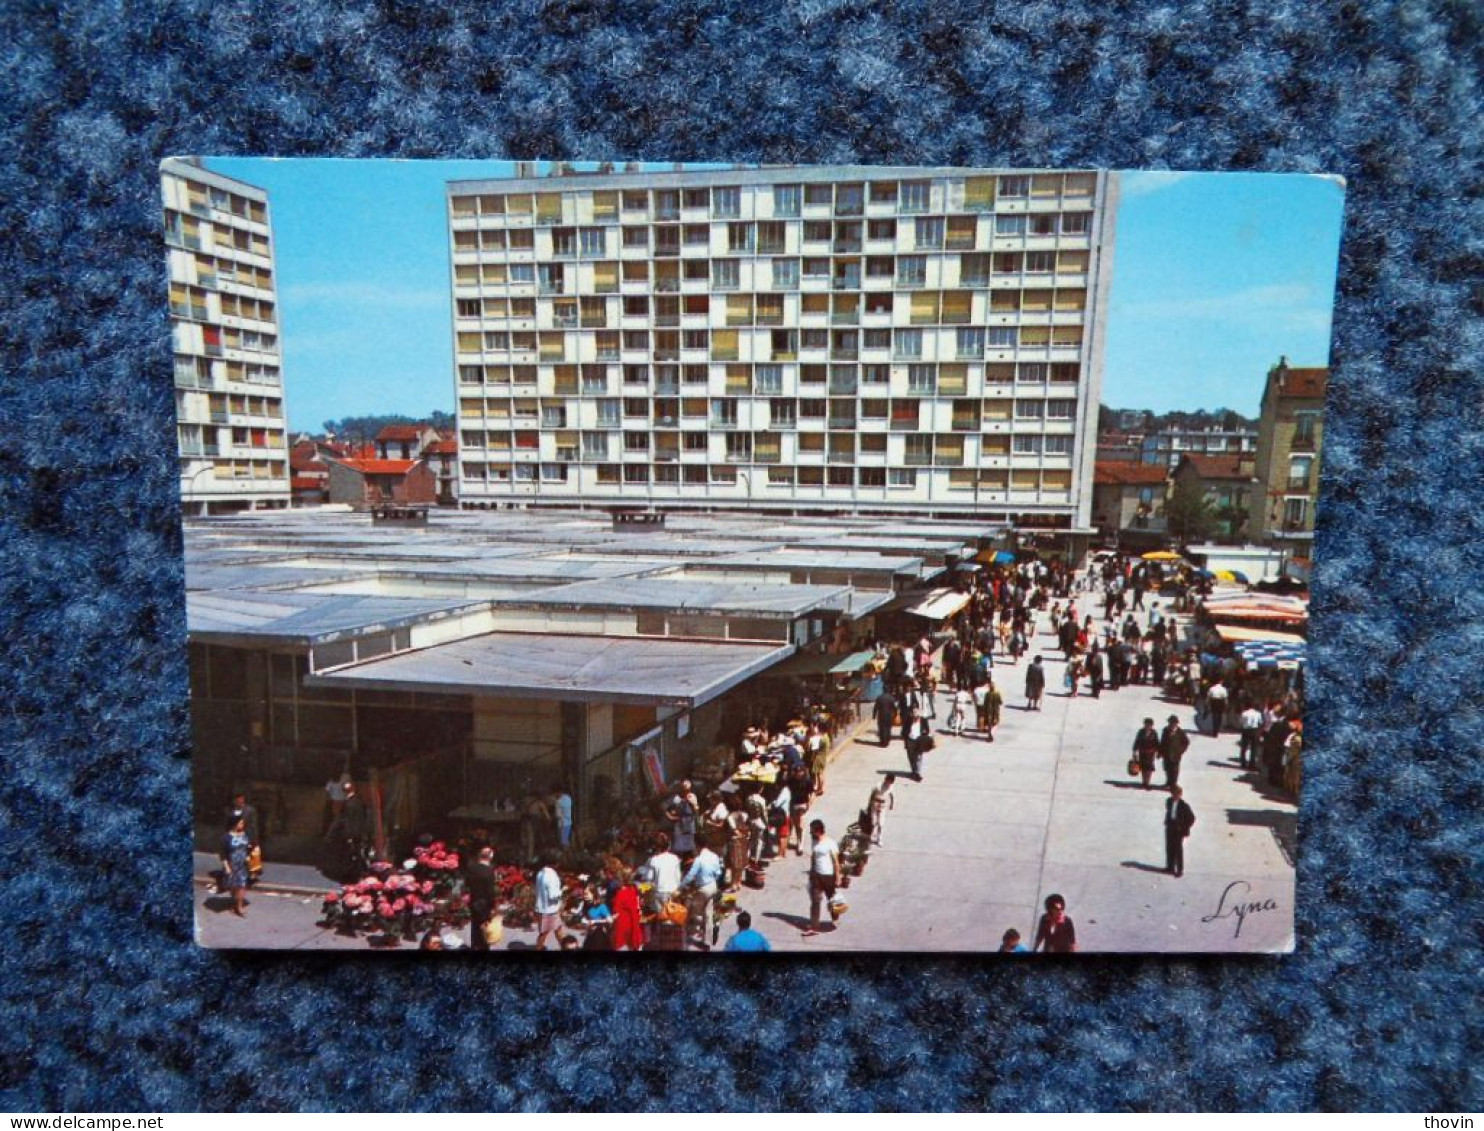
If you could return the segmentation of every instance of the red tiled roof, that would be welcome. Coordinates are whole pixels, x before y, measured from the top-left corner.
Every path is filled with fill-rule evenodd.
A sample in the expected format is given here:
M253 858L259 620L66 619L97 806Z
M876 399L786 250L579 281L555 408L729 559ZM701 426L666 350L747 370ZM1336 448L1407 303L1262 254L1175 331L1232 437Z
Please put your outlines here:
M1096 485L1142 485L1163 483L1169 474L1163 465L1121 461L1096 461L1095 466L1094 481Z
M456 455L458 451L457 441L450 439L443 439L429 444L423 450L423 455Z
M1249 480L1255 475L1253 460L1244 460L1241 456L1234 454L1203 454L1187 453L1182 458L1182 462L1189 462L1201 479L1210 480L1230 479L1235 480Z
M406 459L364 459L346 459L339 461L343 465L363 474L380 474L405 475L420 461Z
M291 490L323 490L326 486L326 480L322 477L316 477L292 476L291 481Z
M1281 396L1301 398L1321 398L1326 394L1329 369L1325 367L1288 368L1278 391Z
M423 433L424 426L412 424L394 424L385 426L380 430L375 438L377 442L396 441L417 441Z

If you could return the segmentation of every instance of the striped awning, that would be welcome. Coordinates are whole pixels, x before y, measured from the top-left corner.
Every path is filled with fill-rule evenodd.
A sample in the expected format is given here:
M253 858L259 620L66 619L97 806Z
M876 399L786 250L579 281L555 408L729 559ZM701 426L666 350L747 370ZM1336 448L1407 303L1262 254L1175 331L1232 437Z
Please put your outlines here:
M1306 645L1276 641L1241 641L1234 644L1235 650L1249 666L1259 668L1295 669L1304 665L1306 658Z
M929 597L907 610L910 613L931 620L939 621L944 620L956 613L969 603L970 595L956 592L950 589L940 589L934 591Z

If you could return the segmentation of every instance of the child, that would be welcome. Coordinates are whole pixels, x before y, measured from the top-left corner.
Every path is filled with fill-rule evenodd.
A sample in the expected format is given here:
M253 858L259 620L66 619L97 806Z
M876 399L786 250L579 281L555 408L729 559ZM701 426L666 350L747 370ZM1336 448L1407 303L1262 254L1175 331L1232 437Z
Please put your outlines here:
M972 696L970 692L960 688L955 694L952 709L948 721L948 729L956 736L961 737L965 726L967 713L972 703Z
M896 779L894 774L888 773L871 793L869 803L870 812L872 819L872 844L879 846L881 842L881 834L883 814L887 809L894 809L894 795L891 791Z

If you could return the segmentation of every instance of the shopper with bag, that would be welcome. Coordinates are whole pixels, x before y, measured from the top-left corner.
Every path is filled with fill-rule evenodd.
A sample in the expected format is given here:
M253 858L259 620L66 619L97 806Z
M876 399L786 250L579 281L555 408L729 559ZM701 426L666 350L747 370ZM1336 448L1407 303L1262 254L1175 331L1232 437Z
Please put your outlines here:
M1136 734L1132 748L1132 756L1129 767L1131 777L1135 772L1142 777L1142 785L1145 790L1152 789L1152 779L1155 769L1156 759L1161 750L1161 739L1152 718L1145 718L1142 727Z
M839 881L841 869L838 845L835 840L825 835L826 827L822 820L816 819L810 823L811 845L811 858L809 876L810 910L810 927L802 933L804 938L819 934L821 905L834 899Z

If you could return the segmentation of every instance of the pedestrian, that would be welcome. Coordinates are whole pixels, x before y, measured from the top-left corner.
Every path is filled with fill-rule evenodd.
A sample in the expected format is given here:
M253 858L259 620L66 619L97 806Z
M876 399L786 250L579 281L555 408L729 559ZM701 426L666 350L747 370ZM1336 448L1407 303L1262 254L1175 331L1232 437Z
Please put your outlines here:
M263 861L262 844L258 811L249 802L245 793L240 791L233 795L227 816L226 826L231 827L239 817L245 822L245 830L250 842L250 846L247 866L249 885L257 883L262 873Z
M1254 703L1249 703L1239 716L1240 735L1238 749L1240 766L1245 769L1255 767L1258 761L1259 733L1263 723L1263 715Z
M771 951L771 947L766 937L752 928L752 917L748 911L739 911L736 917L737 931L728 941L724 948L726 952L737 952L750 953Z
M486 846L480 849L474 861L469 864L464 873L465 889L469 897L471 948L475 950L489 950L490 945L485 928L492 917L497 893L493 865L494 853L492 847Z
M897 777L889 772L872 791L869 800L869 808L872 818L872 844L879 846L882 842L882 828L884 812L888 810L894 810L894 795L892 791Z
M542 857L542 866L535 879L535 911L538 918L538 935L535 945L536 950L545 950L548 937L555 936L559 945L566 946L571 938L562 921L564 891L561 878L555 867L555 856L549 852Z
M876 724L880 746L884 748L890 744L892 730L896 722L898 709L897 701L888 688L877 698L873 707L873 714Z
M1006 931L1002 937L1002 942L998 953L1015 954L1030 953L1021 941L1021 936L1017 929L1011 928Z
M1045 688L1045 671L1042 665L1042 656L1038 654L1032 662L1026 673L1026 684L1027 710L1040 711L1042 698Z
M642 950L644 945L641 907L639 893L631 871L626 867L620 865L615 874L616 888L611 897L611 909L613 918L612 949L638 951Z
M251 849L251 842L247 830L246 818L239 815L227 828L223 836L219 853L223 876L222 885L231 896L233 913L239 917L245 917L246 896L248 884L248 860Z
M573 799L564 787L558 787L551 792L551 807L558 846L564 850L570 845L573 820Z
M976 711L979 716L977 720L979 728L984 734L987 742L994 742L994 729L1000 724L1004 699L991 678L976 689Z
M539 794L531 793L527 798L522 808L520 830L524 862L529 863L536 862L538 850L543 847L545 839L545 830L553 826L552 817L545 803Z
M903 740L909 763L909 769L914 781L922 781L921 764L922 756L925 751L924 746L927 725L925 720L914 720L904 724Z
M809 937L819 934L821 905L834 898L840 876L840 861L838 845L833 839L827 836L825 822L816 818L810 826L812 844L809 877L810 909L810 926L802 935Z
M1066 901L1060 894L1050 894L1044 902L1045 912L1040 918L1032 951L1046 953L1074 953L1077 949L1075 926L1065 912Z
M1182 730L1177 716L1171 714L1160 739L1160 753L1166 777L1165 787L1172 790L1178 783L1181 760L1190 743L1189 735Z
M1228 691L1218 674L1217 680L1206 691L1207 713L1211 721L1213 737L1220 735L1224 723L1229 695Z
M814 795L814 784L808 768L801 764L791 771L789 781L790 806L789 811L789 847L793 848L796 856L802 855L802 847L804 820Z
M1086 668L1090 682L1091 694L1093 698L1099 698L1105 681L1106 666L1104 652L1094 643L1086 659Z
M698 947L708 952L718 939L720 928L715 922L715 910L723 869L722 861L711 848L709 841L703 838L700 849L680 885L681 890L692 894L687 901L689 913L687 923L694 933L698 928Z
M700 807L689 780L682 780L677 791L666 807L666 816L672 826L671 841L671 850L680 856L688 855L696 850L696 836Z
M1166 852L1166 871L1178 878L1183 875L1184 865L1183 845L1196 820L1192 809L1183 799L1183 790L1177 785L1173 785L1166 803L1164 821Z
M680 859L670 849L670 839L665 833L657 833L654 842L655 850L647 862L652 884L652 911L662 911L667 903L671 901L679 888L682 876Z
M1142 727L1136 734L1133 744L1133 755L1136 760L1144 789L1149 791L1155 769L1156 756L1161 752L1161 740L1152 718L1145 718Z
M806 742L809 766L815 796L823 796L825 789L825 775L832 745L832 741L824 726L818 722L814 722L810 726Z
M949 731L957 737L961 737L966 723L968 711L973 701L973 695L968 691L961 689L955 692L953 703L947 722Z

